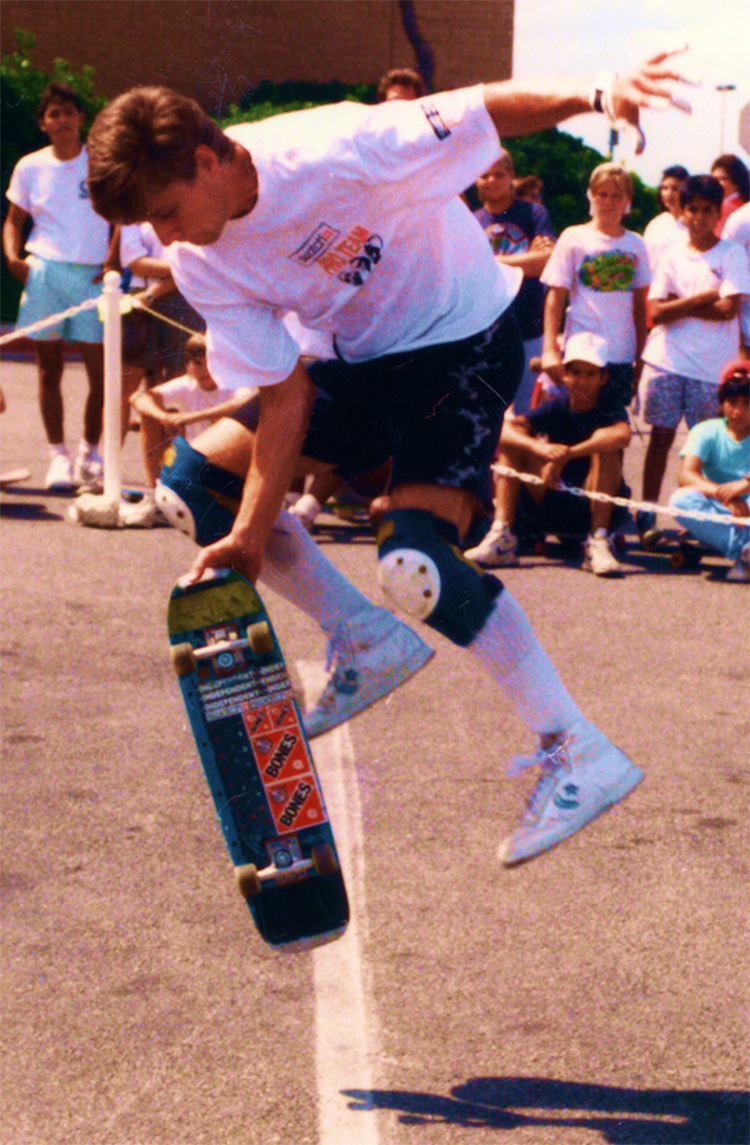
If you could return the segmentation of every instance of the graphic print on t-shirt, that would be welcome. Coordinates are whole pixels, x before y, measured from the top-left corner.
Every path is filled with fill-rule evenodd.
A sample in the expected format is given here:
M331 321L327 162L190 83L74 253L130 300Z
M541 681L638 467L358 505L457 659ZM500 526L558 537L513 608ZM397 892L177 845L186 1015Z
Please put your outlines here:
M582 285L590 289L600 292L629 291L632 287L637 267L637 259L631 254L619 249L590 255L583 260L579 272L579 279Z
M510 221L494 222L485 229L494 255L504 255L526 253L529 248L529 236L523 228Z

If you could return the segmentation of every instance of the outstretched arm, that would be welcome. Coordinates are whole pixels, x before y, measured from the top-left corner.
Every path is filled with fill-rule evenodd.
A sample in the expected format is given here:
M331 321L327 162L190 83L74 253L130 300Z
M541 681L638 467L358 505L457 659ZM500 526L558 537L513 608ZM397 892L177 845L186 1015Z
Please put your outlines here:
M485 103L501 137L524 135L552 127L572 116L594 110L604 112L615 125L631 129L637 135L637 152L642 151L645 143L639 120L641 108L664 109L673 106L689 112L689 105L675 96L672 89L674 83L688 82L668 63L676 51L659 54L637 68L622 75L603 73L594 78L541 81L515 80L486 84Z

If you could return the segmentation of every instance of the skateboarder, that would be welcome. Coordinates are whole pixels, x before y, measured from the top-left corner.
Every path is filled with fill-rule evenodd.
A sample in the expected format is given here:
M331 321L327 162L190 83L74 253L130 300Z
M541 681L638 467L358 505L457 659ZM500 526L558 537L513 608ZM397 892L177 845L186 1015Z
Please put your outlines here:
M390 505L380 530L378 553L380 583L391 602L466 648L493 677L540 740L541 777L520 827L501 849L506 863L520 862L564 840L635 787L643 773L582 716L514 599L500 581L461 558L459 545L477 509L490 502L489 470L504 411L513 400L522 364L522 343L510 309L521 275L496 263L485 237L459 198L460 191L497 160L500 134L517 135L551 127L571 115L594 109L638 131L639 107L676 103L669 82L680 78L664 54L628 75L544 85L497 83L374 107L345 103L221 130L191 101L165 89L134 89L103 109L89 137L89 184L95 208L111 222L150 221L164 244L179 287L206 320L211 372L224 384L260 386L260 417L253 449L240 420L216 425L192 448L183 443L162 475L163 504L204 547L191 570L197 580L209 567L231 567L265 581L319 620L331 637L340 680L355 680L363 665L377 676L388 642L358 652L357 639L371 645L357 593L322 556L301 525L279 510L301 455L335 465L345 479L393 457ZM305 325L334 332L338 358L304 369L279 317L286 308L296 309ZM330 705L331 725L349 717L339 694ZM355 639L344 640L353 609L364 621Z

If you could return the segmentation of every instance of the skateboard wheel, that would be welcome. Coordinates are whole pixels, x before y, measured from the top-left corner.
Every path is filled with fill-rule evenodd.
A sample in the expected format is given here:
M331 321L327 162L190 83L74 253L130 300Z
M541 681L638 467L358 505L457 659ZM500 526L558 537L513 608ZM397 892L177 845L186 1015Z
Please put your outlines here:
M674 569L680 569L684 567L686 563L686 558L684 553L680 551L670 554L669 560L670 566Z
M192 646L188 643L181 643L172 646L170 650L172 665L178 677L189 675L196 670L196 660Z
M334 875L339 869L339 864L333 847L327 844L313 848L312 855L312 859L316 872L320 875Z
M235 875L240 893L245 900L255 897L261 893L261 880L256 866L252 864L249 864L235 868Z
M260 622L249 627L247 631L248 639L252 651L256 656L270 655L273 651L273 640L268 622Z

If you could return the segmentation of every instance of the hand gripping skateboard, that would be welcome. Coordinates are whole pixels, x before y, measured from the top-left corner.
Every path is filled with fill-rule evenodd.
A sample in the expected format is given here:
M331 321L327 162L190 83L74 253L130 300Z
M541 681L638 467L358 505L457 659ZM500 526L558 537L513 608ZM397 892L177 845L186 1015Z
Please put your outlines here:
M168 624L172 658L192 729L240 888L263 940L278 949L299 951L332 941L344 932L349 916L346 892L325 804L283 657L268 616L255 588L236 571L220 571L193 585L174 587L169 601Z

